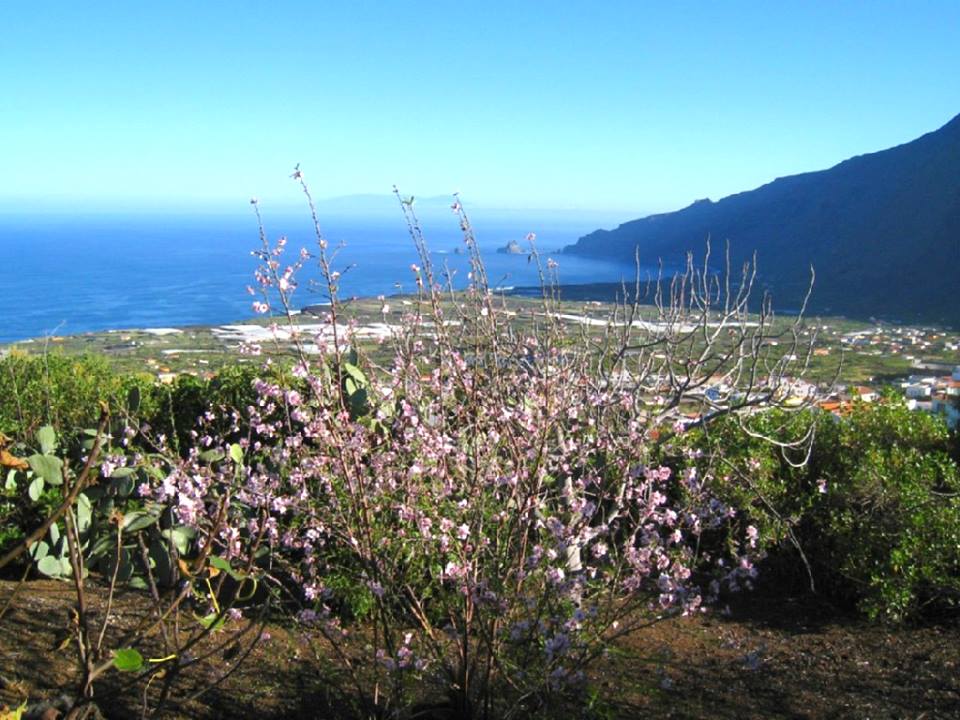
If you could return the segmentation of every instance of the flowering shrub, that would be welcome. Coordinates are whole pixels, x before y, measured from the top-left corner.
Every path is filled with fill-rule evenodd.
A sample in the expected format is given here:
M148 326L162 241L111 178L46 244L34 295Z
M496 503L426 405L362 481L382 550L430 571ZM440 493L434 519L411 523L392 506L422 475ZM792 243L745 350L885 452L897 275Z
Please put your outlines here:
M399 338L412 354L399 353L389 375L365 384L370 412L355 415L320 376L307 375L316 395L291 411L298 428L270 446L237 499L269 504L278 523L275 540L296 562L293 571L311 605L306 617L325 621L327 634L338 642L336 606L344 601L325 578L346 578L369 593L373 653L382 671L385 696L395 704L405 682L427 674L441 677L462 714L492 700L490 684L512 688L514 702L532 703L531 695L582 682L584 667L610 629L639 622L638 606L653 613L696 610L703 598L690 581L696 558L694 546L702 528L725 520L725 511L696 491L685 508L668 502L670 471L647 465L643 424L637 423L631 395L598 387L579 359L526 337L514 349L540 355L539 370L513 362L509 354L481 359L474 346L471 365L455 348L431 349L410 338ZM263 412L288 399L280 387L267 387ZM285 433L280 420L259 426L261 436ZM357 367L345 363L344 374L359 379Z
M283 241L259 251L257 311L274 309L288 318L283 333L297 346L299 391L275 382L257 381L258 401L247 410L252 435L241 443L246 457L230 506L238 514L220 528L217 539L232 562L246 563L245 543L255 537L271 546L275 577L285 575L305 603L298 618L321 631L357 687L365 715L403 712L425 688L435 688L459 717L530 714L585 684L587 668L614 635L671 614L697 611L725 580L734 586L755 573L745 541L732 562L710 568L696 552L700 534L728 522L734 512L712 497L695 474L679 479L651 461L648 438L652 427L649 399L633 385L611 381L608 372L620 348L606 349L558 321L550 294L521 328L491 293L463 206L454 204L473 263L469 288L447 296L435 277L411 202L400 201L422 261L410 268L420 293L393 331L389 367L374 367L358 353L352 327L338 316L338 279L318 228L318 260L331 302L324 333L302 339L291 312L297 270L307 254L285 267ZM213 485L198 486L193 472L180 472L172 483L181 522L209 516ZM713 579L705 590L692 581L695 574ZM305 353L309 341L322 353Z

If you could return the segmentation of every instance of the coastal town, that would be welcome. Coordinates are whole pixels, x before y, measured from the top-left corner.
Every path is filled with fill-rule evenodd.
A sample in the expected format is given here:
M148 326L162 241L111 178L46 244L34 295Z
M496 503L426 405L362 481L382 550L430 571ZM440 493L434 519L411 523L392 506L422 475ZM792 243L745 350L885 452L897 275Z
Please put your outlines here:
M845 412L852 401L873 402L880 398L884 391L902 395L911 410L943 416L950 427L956 427L960 421L960 334L939 328L902 326L885 324L879 324L871 328L841 332L836 331L830 336L839 340L839 346L847 356L868 365L871 358L876 359L881 370L867 382L855 384L838 384L836 392L821 402L821 407L832 412ZM819 347L815 352L823 356L830 351Z

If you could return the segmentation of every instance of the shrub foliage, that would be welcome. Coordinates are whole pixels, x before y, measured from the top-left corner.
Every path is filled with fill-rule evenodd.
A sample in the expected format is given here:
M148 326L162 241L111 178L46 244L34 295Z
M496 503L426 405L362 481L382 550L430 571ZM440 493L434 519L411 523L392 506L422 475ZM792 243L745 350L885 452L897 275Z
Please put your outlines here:
M902 400L890 395L877 403L858 403L843 419L813 411L790 416L775 413L751 419L747 436L738 423L717 424L707 433L692 433L686 442L704 452L697 464L702 470L711 457L715 493L741 511L741 522L756 526L758 546L772 555L767 565L775 563L786 573L778 579L786 581L806 564L809 579L818 590L843 603L856 605L870 617L895 622L912 617L926 609L955 607L960 597L960 470L950 455L950 437L942 419L909 411ZM815 429L815 442L808 448L790 450L790 441L808 434ZM759 437L776 437L781 444L770 444Z

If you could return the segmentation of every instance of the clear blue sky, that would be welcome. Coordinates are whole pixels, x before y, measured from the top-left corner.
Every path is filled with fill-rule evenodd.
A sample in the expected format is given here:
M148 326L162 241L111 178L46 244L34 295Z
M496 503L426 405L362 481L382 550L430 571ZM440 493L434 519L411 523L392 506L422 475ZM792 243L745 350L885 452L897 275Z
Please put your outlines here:
M287 176L294 163L302 163L318 197L388 192L394 182L410 193L433 195L459 189L480 204L516 207L572 207L645 211L674 209L701 197L719 198L784 175L826 167L855 154L882 149L935 129L960 112L960 2L644 2L416 2L242 2L92 2L2 2L0 12L0 207L183 205L210 207L241 203L253 193L273 203L296 199Z

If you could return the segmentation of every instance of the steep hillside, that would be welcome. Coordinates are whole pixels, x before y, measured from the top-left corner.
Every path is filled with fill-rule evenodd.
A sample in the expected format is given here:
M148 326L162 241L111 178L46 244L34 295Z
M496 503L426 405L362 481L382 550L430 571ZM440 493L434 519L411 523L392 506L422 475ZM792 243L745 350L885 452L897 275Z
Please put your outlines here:
M937 321L960 325L960 119L958 115L941 129L894 148L851 158L827 170L780 178L761 187L713 202L703 199L681 210L628 222L611 231L597 230L563 251L568 253L630 261L638 248L642 264L651 264L659 258L674 264L688 249L701 250L708 235L716 242L729 240L733 259L740 263L757 250L762 283L773 292L777 306L796 307L805 289L811 263L817 271L813 310L856 316L880 316L893 319Z

